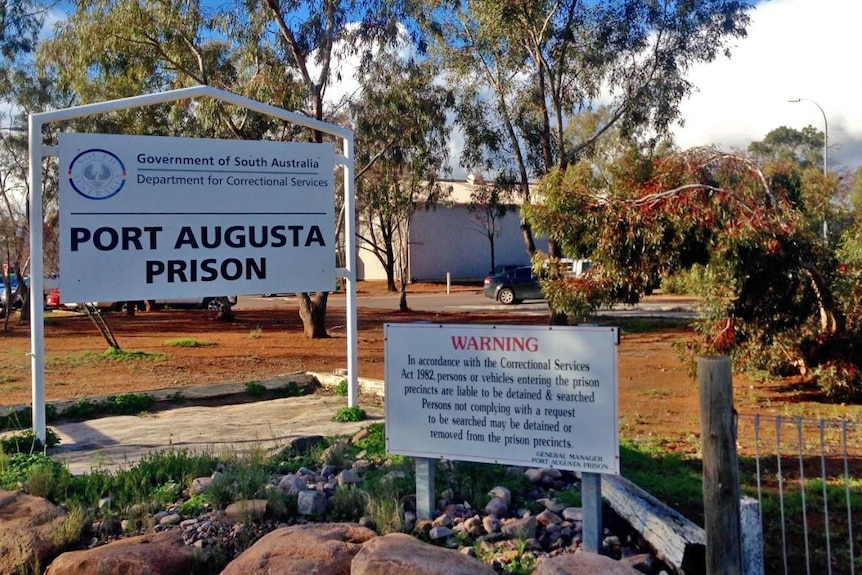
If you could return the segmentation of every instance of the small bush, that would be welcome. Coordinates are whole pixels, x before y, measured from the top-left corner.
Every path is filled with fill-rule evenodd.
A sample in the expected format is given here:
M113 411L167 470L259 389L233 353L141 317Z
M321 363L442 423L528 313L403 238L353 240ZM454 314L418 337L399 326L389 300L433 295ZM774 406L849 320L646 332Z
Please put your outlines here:
M365 420L367 416L366 412L362 409L358 407L345 407L338 410L332 419L334 422L356 422Z
M132 393L130 394L123 394L115 396L111 396L106 399L107 409L109 413L119 415L130 415L148 411L155 405L155 397L148 394L138 394Z
M261 398L266 394L267 388L263 385L256 381L246 382L245 388L246 392L252 396L256 398Z
M346 397L348 394L348 384L347 380L341 380L333 389L333 393L338 396Z
M261 326L256 326L249 332L249 337L253 339L258 339L262 336L263 330Z
M0 451L7 454L40 452L47 448L60 444L60 438L54 430L47 428L45 445L37 438L35 433L31 430L6 436L0 439Z
M289 397L298 397L306 395L308 393L308 389L296 382L292 381L284 385L272 390L273 395L280 398Z

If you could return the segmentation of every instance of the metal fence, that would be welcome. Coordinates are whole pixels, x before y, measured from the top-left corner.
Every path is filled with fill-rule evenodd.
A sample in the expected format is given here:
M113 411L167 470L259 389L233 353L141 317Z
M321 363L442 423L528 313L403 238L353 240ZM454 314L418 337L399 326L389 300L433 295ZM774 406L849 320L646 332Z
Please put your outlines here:
M766 574L840 575L862 573L862 424L841 420L811 419L799 416L740 414L737 429L740 487L741 494L759 499L763 532L764 570Z

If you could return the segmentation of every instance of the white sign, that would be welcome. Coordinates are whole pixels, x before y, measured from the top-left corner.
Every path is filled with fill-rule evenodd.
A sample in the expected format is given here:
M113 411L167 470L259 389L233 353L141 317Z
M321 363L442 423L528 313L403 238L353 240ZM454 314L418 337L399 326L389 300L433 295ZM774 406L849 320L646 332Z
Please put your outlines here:
M388 451L395 454L538 467L550 467L596 473L619 474L618 389L618 328L407 324L386 324L385 331L386 438Z
M90 301L210 296L287 291L331 291L335 284L334 150L331 145L274 142L63 133L59 143L60 265L60 287L65 301Z

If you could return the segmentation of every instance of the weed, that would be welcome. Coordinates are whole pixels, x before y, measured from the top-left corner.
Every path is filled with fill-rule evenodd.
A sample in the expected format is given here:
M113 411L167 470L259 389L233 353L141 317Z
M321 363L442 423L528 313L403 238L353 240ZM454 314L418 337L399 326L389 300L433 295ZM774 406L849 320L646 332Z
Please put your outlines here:
M367 506L367 513L377 527L377 531L382 534L395 533L399 533L405 531L404 516L404 507L398 492L392 487L379 487L369 495Z
M273 396L282 398L287 397L298 397L306 395L308 393L308 389L296 382L292 381L272 390Z
M339 396L346 397L348 394L348 383L346 379L342 379L333 389L334 395Z
M187 400L186 396L181 392L178 391L173 394L167 397L168 401L173 404L184 404Z
M367 416L366 412L362 409L358 407L345 407L340 409L339 409L333 417L332 420L336 422L356 422L365 420Z
M83 367L102 364L107 362L114 363L125 363L134 364L145 362L161 361L165 359L166 355L132 351L127 351L114 348L110 348L102 353L85 352L81 354L67 356L60 358L51 357L46 359L46 365L66 367Z
M249 332L249 337L253 339L258 339L262 336L263 332L263 330L261 326L256 326Z
M332 444L321 453L320 462L324 465L330 465L339 468L345 468L349 466L350 462L350 453L351 449L347 443L340 441Z
M63 411L62 416L70 419L81 420L89 419L104 415L132 415L150 411L155 404L155 396L148 394L141 394L131 393L108 397L100 401L94 401L86 398L80 399Z
M54 522L51 527L51 535L54 543L62 548L73 545L79 541L85 529L90 521L88 515L81 504L77 502L73 502L68 506L68 510L63 518Z
M559 503L568 507L582 507L582 493L580 490L568 489L556 493L556 499Z
M347 486L336 489L333 495L332 508L330 515L331 519L337 521L349 521L356 522L365 514L369 499L369 494L365 491L355 486Z
M215 343L204 340L200 340L193 338L174 338L176 339L171 339L164 342L166 346L175 347L210 347L215 345Z
M251 381L246 383L245 388L246 392L252 396L256 398L262 398L265 394L267 390L265 386L260 383L256 381Z
M179 508L178 513L184 517L188 517L197 516L207 509L209 505L208 501L204 495L199 494L190 497L181 504Z

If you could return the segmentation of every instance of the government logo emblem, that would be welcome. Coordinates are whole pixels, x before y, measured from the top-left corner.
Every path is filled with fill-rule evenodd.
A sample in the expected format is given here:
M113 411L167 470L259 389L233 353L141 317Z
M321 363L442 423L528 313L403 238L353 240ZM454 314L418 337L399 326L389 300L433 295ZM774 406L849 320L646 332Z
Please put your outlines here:
M123 188L127 176L125 167L122 162L115 154L103 149L91 149L80 153L72 161L69 166L68 177L73 188L77 193L86 198L99 200L109 198L115 195Z

